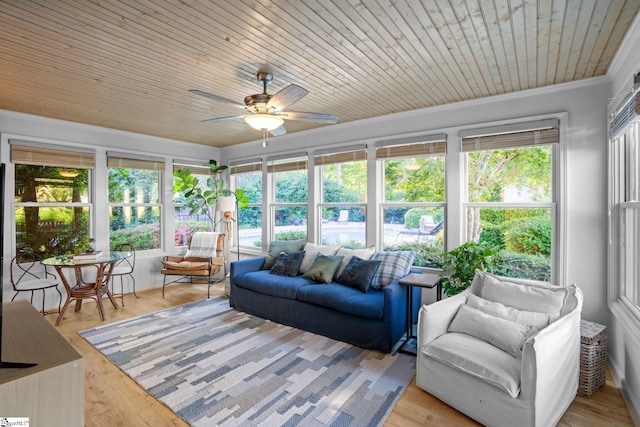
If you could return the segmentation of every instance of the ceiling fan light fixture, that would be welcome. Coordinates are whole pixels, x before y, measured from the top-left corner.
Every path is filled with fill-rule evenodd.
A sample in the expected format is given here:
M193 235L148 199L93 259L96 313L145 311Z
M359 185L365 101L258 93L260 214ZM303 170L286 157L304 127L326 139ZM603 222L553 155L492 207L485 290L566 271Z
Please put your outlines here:
M273 130L281 126L284 122L283 118L269 114L254 114L245 116L244 119L246 122L248 124L256 130L269 131Z

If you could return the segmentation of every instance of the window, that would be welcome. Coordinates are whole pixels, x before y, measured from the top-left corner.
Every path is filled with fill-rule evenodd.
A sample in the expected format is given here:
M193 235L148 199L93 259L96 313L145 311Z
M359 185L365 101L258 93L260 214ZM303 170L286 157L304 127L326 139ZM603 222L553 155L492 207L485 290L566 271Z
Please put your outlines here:
M33 251L44 257L74 253L89 241L91 234L91 171L95 166L95 156L93 152L72 151L60 150L57 146L31 145L27 142L11 141L11 159L15 169L15 184L14 207L16 238L16 253L23 251Z
M442 254L444 248L445 190L445 168L446 134L435 134L381 141L376 144L376 157L381 165L383 182L380 188L385 189L382 206L382 238L384 250L411 250L417 255L413 265L424 267L440 267L442 263Z
M554 161L559 139L558 119L551 119L536 122L462 131L461 151L466 153L466 189L467 193L466 214L466 239L485 243L500 249L496 273L507 276L552 281L552 258L555 246L556 219L556 204L554 192Z
M159 249L161 244L160 237L161 210L160 199L160 172L165 169L163 160L132 158L125 154L121 155L108 152L107 164L108 168L108 198L110 229L110 249L121 243L132 243L137 250Z
M319 214L321 219L319 223L321 240L322 244L336 244L350 248L364 248L366 244L366 202L367 180L366 146L346 147L340 151L317 152L314 157L314 161L321 188L322 197L319 206Z
M640 320L640 266L638 262L640 255L640 92L636 92L615 116L611 124L610 160L610 194L609 199L612 212L612 230L610 237L612 244L610 252L611 262L610 288L615 310L622 307L624 316L635 324Z
M274 240L286 240L307 239L307 217L308 185L307 158L305 154L299 156L280 159L269 159L268 164L268 173L272 199L270 205L270 211L272 220L271 231Z
M242 189L248 200L248 206L245 208L241 208L237 218L237 226L240 246L252 248L262 247L262 185L263 181L262 172L262 160L249 160L238 164L232 164L230 167L230 184L232 189Z
M211 231L211 220L205 215L197 213L191 213L185 203L183 193L174 193L174 239L175 247L183 247L188 246L189 240L192 234L199 231ZM211 174L211 169L206 165L200 165L188 164L181 162L174 162L173 167L174 172L181 170L189 170L198 181L198 186L204 189L207 187L207 181Z

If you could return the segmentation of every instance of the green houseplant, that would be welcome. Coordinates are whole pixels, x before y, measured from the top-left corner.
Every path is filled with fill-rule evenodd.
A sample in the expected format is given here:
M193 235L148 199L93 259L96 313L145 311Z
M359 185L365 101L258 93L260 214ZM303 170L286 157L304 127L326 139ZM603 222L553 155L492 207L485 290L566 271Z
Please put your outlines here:
M234 191L224 188L224 181L221 175L228 167L224 165L218 166L216 160L210 160L208 165L212 173L203 184L189 169L182 169L174 172L175 179L173 188L174 192L182 194L189 211L190 215L199 214L206 216L209 220L211 225L211 231L215 230L216 225L215 216L216 202L219 197L235 195L239 207L248 207L248 201L242 189L237 189Z
M486 244L469 241L452 250L444 253L443 270L441 274L442 288L445 295L452 296L461 292L466 289L471 285L477 269L489 271L492 271L494 267L494 256L498 253L498 248L492 248Z

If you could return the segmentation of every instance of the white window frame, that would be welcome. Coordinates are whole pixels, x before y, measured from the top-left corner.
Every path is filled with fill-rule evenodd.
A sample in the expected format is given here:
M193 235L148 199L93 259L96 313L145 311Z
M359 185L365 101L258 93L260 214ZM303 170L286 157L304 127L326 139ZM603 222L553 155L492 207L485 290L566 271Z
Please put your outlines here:
M486 135L539 129L554 121L558 121L559 143L552 144L552 164L551 177L552 181L551 202L547 203L511 203L489 202L468 202L468 156L462 150L462 170L460 176L461 187L463 194L461 202L460 222L463 242L467 241L466 230L467 209L471 207L488 208L552 208L552 224L551 273L550 283L559 284L566 284L566 241L565 237L566 223L566 215L564 211L566 188L566 145L562 142L566 140L566 113L558 113L538 118L534 117L520 120L496 123L480 128L470 128L461 130L458 135L461 143L463 138L473 135Z
M627 331L640 341L640 280L640 268L637 264L637 258L640 253L640 197L640 117L637 116L615 134L610 136L609 147L609 196L608 285L608 305L613 314L621 321ZM630 284L636 301L627 296ZM627 215L631 215L632 219L627 222ZM627 225L631 225L633 229L627 230Z

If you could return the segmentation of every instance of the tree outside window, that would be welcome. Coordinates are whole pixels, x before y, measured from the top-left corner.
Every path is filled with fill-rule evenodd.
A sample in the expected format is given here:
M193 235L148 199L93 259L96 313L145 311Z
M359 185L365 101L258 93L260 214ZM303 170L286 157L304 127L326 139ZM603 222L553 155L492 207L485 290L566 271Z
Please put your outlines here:
M367 174L366 151L365 146L338 152L331 152L316 155L314 160L322 186L320 209L320 227L322 244L340 245L349 248L363 248L366 244L366 206Z
M407 141L406 139L386 141L379 143L376 151L377 159L382 162L384 173L383 179L384 199L382 206L383 224L383 250L408 250L416 253L415 266L436 268L441 267L444 249L445 191L445 159L446 149L445 134L418 136Z
M268 170L273 190L273 200L271 204L273 223L273 240L294 240L307 238L307 217L308 183L307 161L306 157L300 157L269 161Z
M552 281L552 255L554 244L554 231L555 205L553 195L553 166L554 144L558 137L558 133L557 128L481 136L482 138L463 138L463 151L467 151L467 185L466 224L467 240L485 243L498 250L495 273L506 276Z
M247 200L248 206L242 208L239 213L237 222L239 242L240 246L253 248L262 247L262 165L261 161L254 161L252 162L239 164L230 166L230 182L233 189L242 189Z
M108 167L108 193L110 228L110 248L112 249L120 243L132 243L137 250L160 249L160 171L152 168L147 169L139 168L144 162L137 160L136 164L138 168L120 167ZM121 163L112 161L111 165Z
M15 164L15 210L16 252L35 252L45 257L76 253L83 244L89 240L90 236L89 169L22 164Z

